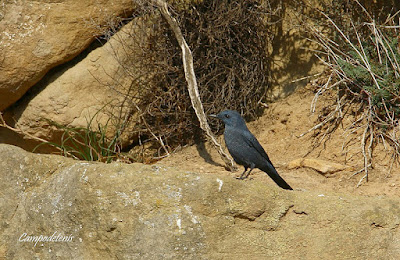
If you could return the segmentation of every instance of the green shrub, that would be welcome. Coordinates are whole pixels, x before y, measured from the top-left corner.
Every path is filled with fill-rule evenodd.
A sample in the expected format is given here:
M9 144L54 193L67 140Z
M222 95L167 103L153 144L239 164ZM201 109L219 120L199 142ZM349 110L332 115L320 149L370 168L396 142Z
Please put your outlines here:
M348 51L349 58L339 56L337 60L338 70L341 70L348 81L347 83L351 85L353 84L357 87L352 90L358 89L357 94L366 93L371 99L371 105L377 109L375 116L382 120L386 121L386 110L393 112L396 118L400 112L399 106L400 102L399 97L399 85L400 87L399 69L396 63L400 60L400 55L398 51L398 37L391 32L388 32L387 35L383 35L387 41L382 42L382 46L376 45L377 37L372 36L366 41L364 41L358 51L352 50ZM366 68L363 59L366 59L371 68ZM362 52L363 56L358 55ZM393 61L395 64L391 65Z

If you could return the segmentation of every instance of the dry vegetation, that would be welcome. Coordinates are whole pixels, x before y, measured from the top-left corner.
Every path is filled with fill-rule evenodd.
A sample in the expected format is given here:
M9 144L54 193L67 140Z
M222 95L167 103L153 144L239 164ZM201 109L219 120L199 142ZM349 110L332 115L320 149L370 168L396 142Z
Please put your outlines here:
M373 166L373 151L377 144L382 144L387 152L391 154L391 164L398 162L400 151L399 132L400 98L399 92L400 88L400 54L398 37L399 31L399 11L382 7L381 9L370 8L370 11L358 1L338 1L336 8L330 9L315 10L315 16L304 23L311 40L317 43L320 47L317 51L317 55L327 67L326 81L318 87L311 109L313 113L318 97L326 92L336 92L336 98L320 112L320 123L308 131L316 131L316 145L323 143L338 127L343 125L343 120L350 117L354 119L350 125L346 125L345 138L342 146L344 150L349 145L354 145L354 133L360 137L360 151L364 159L364 168L354 174L365 172L360 182L364 179L368 180L369 169Z
M262 112L267 93L270 89L268 82L269 75L267 46L271 43L270 24L278 19L268 1L205 1L189 6L170 6L171 13L178 21L184 37L192 52L195 71L201 99L206 114L216 113L225 109L234 109L240 111L249 119L253 119ZM132 38L136 37L135 46L126 46L126 51L142 49L130 63L121 63L126 75L132 82L129 88L121 92L125 97L125 103L120 105L130 109L121 109L122 113L116 117L123 119L119 122L122 130L129 120L140 118L133 132L137 136L136 151L146 156L145 151L157 150L157 154L150 154L159 158L182 145L189 144L202 139L203 135L189 98L182 62L181 52L172 31L153 6L142 3L133 20L137 28L146 32L147 39L137 38L137 31L132 31ZM212 128L217 131L222 130L218 121L210 121ZM108 31L105 37L110 38L116 31Z

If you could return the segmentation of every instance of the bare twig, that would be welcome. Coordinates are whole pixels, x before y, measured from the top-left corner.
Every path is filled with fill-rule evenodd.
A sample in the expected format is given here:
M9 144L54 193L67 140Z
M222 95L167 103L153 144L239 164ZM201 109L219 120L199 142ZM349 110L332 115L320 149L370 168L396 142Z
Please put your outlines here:
M363 176L359 181L356 187L358 188L361 184L364 179L366 179L367 183L368 181L368 175L367 174Z
M48 143L48 141L44 139L37 137L31 134L26 132L21 129L12 127L7 124L4 119L1 112L0 113L0 127L3 127L8 129L18 134L20 134L30 139L37 141L41 143ZM73 158L77 159L77 157L70 153L66 151L61 148L56 146L51 146L63 153L65 153L69 156Z
M342 117L342 113L341 110L343 106L343 104L341 104L341 100L345 99L344 98L343 96L338 102L338 103L335 108L324 120L318 124L314 126L305 132L299 135L298 137L302 137L309 133L322 127L333 120L337 119ZM315 94L317 95L321 94L319 93Z

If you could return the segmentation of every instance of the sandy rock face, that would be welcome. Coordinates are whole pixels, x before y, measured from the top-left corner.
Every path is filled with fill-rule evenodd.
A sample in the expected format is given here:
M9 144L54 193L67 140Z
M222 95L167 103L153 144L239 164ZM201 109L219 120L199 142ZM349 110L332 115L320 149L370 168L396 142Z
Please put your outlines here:
M288 169L294 169L302 167L307 167L315 170L324 175L329 175L343 170L347 167L344 165L329 161L319 159L311 158L300 158L292 161L288 163Z
M118 163L107 164L83 162L56 156L31 154L10 145L0 145L0 186L2 193L0 207L0 253L8 259L30 259L33 255L41 259L51 259L57 256L61 259L266 259L347 259L351 258L366 259L396 259L400 254L400 215L399 200L379 197L359 197L296 191L287 191L255 181L241 181L225 176L204 175L165 167L160 164L151 166L139 164L126 165ZM39 242L31 241L41 235L48 240Z
M24 1L19 0L3 2L0 8L0 112L19 99L25 92L45 75L48 70L71 59L88 46L97 33L95 27L106 23L111 17L124 16L128 15L133 8L131 0L106 1L102 0L74 1L76 0L62 1Z
M109 121L111 117L123 118L124 108L119 108L129 90L131 94L135 90L132 86L132 79L127 74L125 66L129 67L128 62L135 60L135 51L143 51L136 50L133 42L139 38L143 40L146 38L143 31L138 29L138 25L132 22L125 26L103 45L91 51L77 63L66 67L57 73L45 77L36 87L42 90L21 99L19 106L12 107L9 111L12 116L17 119L16 126L25 132L55 142L59 142L56 128L49 126L49 120L61 125L86 128L89 121L93 120L92 126L96 130L96 124L106 125L108 121L107 132L111 138L115 131L115 122ZM135 120L131 120L121 138L124 144L129 142L131 138L129 129L134 125ZM133 39L132 35L138 38Z

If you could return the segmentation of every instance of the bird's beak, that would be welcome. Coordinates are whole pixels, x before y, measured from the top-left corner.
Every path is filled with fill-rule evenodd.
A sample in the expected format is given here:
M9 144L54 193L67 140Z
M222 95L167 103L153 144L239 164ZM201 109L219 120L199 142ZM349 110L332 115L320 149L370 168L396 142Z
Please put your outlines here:
M214 114L210 114L207 116L211 117L218 118L218 116Z

